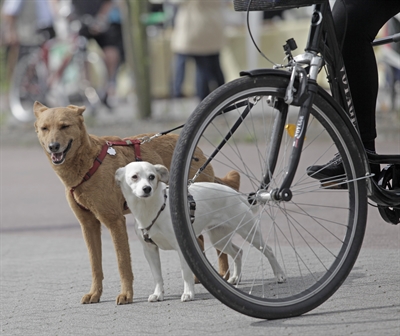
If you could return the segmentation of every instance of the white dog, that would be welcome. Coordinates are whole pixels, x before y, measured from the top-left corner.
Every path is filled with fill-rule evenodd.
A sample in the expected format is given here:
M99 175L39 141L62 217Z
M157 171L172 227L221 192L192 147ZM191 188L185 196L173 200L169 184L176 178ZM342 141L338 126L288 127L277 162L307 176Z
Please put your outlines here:
M144 161L129 163L126 167L120 168L116 171L115 178L136 221L135 230L143 245L145 257L149 263L155 283L155 291L148 297L148 302L162 301L164 294L159 249L168 250L176 250L179 255L184 283L184 291L181 297L181 301L189 301L194 299L194 277L181 252L174 232L170 216L167 185L169 174L167 168L161 165L153 165ZM216 248L231 256L234 261L234 268L228 282L232 284L238 283L241 272L241 264L242 250L232 243L232 235L234 231L245 239L253 238L251 243L260 242L261 250L269 260L278 282L284 282L286 277L269 246L264 246L261 235L259 231L249 233L254 227L254 215L248 202L238 192L222 184L202 182L190 186L189 191L195 200L210 200L197 202L193 226L197 236L206 228L211 241ZM220 209L228 209L222 213Z

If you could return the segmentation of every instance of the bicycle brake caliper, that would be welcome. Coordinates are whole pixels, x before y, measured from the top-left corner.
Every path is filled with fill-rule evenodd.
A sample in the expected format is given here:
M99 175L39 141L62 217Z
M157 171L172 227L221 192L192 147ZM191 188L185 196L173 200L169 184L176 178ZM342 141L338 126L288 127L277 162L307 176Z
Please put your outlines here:
M291 69L291 74L290 81L288 85L284 99L285 103L294 105L299 106L304 102L307 97L306 90L308 80L307 79L307 74L303 67L293 58L292 51L297 50L297 45L294 39L292 38L286 41L287 43L283 46L286 57L288 59L289 69ZM297 76L300 83L298 89L294 88L294 84Z

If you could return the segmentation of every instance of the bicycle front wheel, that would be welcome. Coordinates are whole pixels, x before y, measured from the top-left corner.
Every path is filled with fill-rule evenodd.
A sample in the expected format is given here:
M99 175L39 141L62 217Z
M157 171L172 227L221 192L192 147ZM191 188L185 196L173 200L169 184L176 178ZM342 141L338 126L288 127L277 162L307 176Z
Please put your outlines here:
M274 189L279 188L283 179L286 175L293 142L293 131L297 124L298 107L288 106L283 100L288 82L287 76L266 76L243 77L220 87L200 103L187 122L181 134L174 153L170 177L171 213L176 235L188 264L204 286L220 301L239 312L253 317L271 319L300 315L313 309L329 298L341 285L351 270L358 255L364 235L367 213L367 202L365 170L351 133L342 118L322 95L316 94L299 165L291 187L292 199L286 202L275 200L271 196ZM196 217L193 226L191 222L191 212L188 206L188 190L189 172L192 161L196 159L194 152L197 146L201 148L205 156L209 159L216 176L223 176L229 171L234 170L240 174L240 193L230 192L239 202L221 202L212 196L194 194L197 210L208 205L214 214L212 225L208 225L201 233L206 237L204 254L197 242ZM346 174L324 185L306 174L307 166L324 164L337 153L341 154ZM218 272L218 259L214 249L229 254L229 277L221 277ZM221 193L220 198L231 197ZM243 209L243 201L248 203ZM190 182L196 182L196 177Z

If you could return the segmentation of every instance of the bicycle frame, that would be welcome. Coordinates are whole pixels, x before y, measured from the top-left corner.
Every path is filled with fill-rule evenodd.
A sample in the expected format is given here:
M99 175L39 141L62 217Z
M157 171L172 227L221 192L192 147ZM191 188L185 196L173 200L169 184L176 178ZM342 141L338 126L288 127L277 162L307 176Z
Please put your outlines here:
M340 52L334 29L332 14L328 3L317 4L312 17L307 45L305 49L305 53L293 59L289 51L288 55L290 60L288 68L292 71L291 81L288 87L288 91L293 89L293 84L298 73L301 73L300 69L304 66L308 66L308 78L305 76L300 76L299 83L306 81L307 90L302 94L307 98L297 97L297 101L305 101L300 105L300 109L294 139L292 152L289 161L289 167L286 176L279 189L271 191L271 198L277 201L288 201L292 198L290 189L300 158L314 97L318 90L317 79L319 72L324 64L327 66L329 79L333 98L337 101L350 119L354 128L360 151L363 155L362 159L368 176L370 176L366 155L358 135L358 130L356 117L346 73L345 67ZM274 162L276 162L278 153L273 152L268 167L274 168ZM279 147L280 139L272 138L273 147ZM286 93L286 98L294 96L293 92ZM267 185L269 178L264 178L264 185ZM281 118L286 118L286 113L282 113ZM291 98L287 103L292 103ZM283 120L278 123L282 124Z
M331 9L329 3L316 4L311 22L309 35L305 53L294 58L295 62L309 66L309 76L307 86L308 96L305 102L301 105L296 128L291 156L289 162L288 172L279 190L271 191L271 199L287 201L291 199L290 187L294 177L300 158L314 95L317 91L316 79L322 65L326 65L332 96L349 118L354 128L354 138L358 145L362 163L364 164L366 173L365 179L369 190L368 194L370 199L382 206L398 207L400 203L400 191L389 191L378 186L370 172L369 162L374 163L382 163L400 164L400 155L388 155L366 154L359 135L356 116L344 63L336 37ZM397 35L384 39L385 42L395 41L399 39ZM276 161L278 157L271 157L268 167L274 168L272 163ZM289 65L293 75L296 71L296 63ZM280 140L276 138L271 140L278 146ZM375 44L383 44L382 39ZM286 118L286 113L282 113L282 118ZM269 179L264 179L266 185ZM271 153L276 156L279 153Z
M54 70L50 70L50 52L53 45L58 41L52 40L46 41L41 47L40 51L42 55L42 57L45 62L46 68L49 73L49 76L47 80L47 86L49 87L55 82L61 79L63 74L65 70L71 62L74 56L79 49L79 42L80 36L77 34L71 38L71 44L73 47L63 58L61 64Z
M285 45L285 52L289 57L289 64L276 67L289 69L292 73L285 71L273 69L260 69L240 72L241 76L251 76L272 75L276 74L290 76L290 80L285 97L285 102L276 102L281 105L276 109L281 111L280 117L276 119L273 128L271 140L271 150L267 164L268 169L258 190L266 190L278 159L280 144L287 115L288 105L300 106L294 138L292 152L289 159L289 167L286 175L280 187L265 194L266 199L276 201L290 201L292 194L290 190L300 159L314 96L318 92L323 95L337 110L343 111L343 120L347 125L359 150L360 162L365 168L366 175L356 179L364 179L368 189L368 197L380 206L389 207L400 207L400 191L386 189L379 187L370 171L369 162L381 164L400 164L400 155L382 155L366 153L359 134L356 116L345 67L336 36L332 14L329 3L316 4L312 19L305 53L293 58ZM318 86L317 79L319 73L324 65L327 69L328 81L330 85L331 95ZM225 138L192 180L208 165L246 116L242 116L232 130L227 134ZM377 40L376 45L399 40L400 33L387 38ZM297 96L293 91L295 81L300 83ZM305 73L304 67L308 67L308 77ZM220 113L230 112L228 107ZM251 109L252 105L246 108Z

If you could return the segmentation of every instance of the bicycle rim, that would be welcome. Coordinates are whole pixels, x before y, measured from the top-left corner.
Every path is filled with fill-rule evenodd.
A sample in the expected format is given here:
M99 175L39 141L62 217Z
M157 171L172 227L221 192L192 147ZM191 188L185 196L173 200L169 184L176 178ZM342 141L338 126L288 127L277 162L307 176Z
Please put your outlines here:
M219 244L218 249L225 253L233 243L241 254L229 256L229 273L234 274L235 261L241 260L240 282L231 284L219 275L215 239L207 239L218 225L208 228L202 232L206 238L204 254L199 247L191 222L187 199L188 190L189 170L196 146L201 148L206 157L211 158L224 138L226 143L211 160L215 175L222 178L231 169L240 173L240 193L245 200L258 191L264 176L268 176L267 192L279 187L286 174L293 141L293 130L296 124L298 108L290 106L288 111L278 157L273 173L268 168L270 155L277 146L270 143L274 122L281 114L276 103L283 101L287 79L278 77L256 78L241 78L218 89L201 103L187 122L176 148L171 169L170 187L171 191L171 213L178 240L190 267L206 288L223 303L244 314L255 317L272 319L293 316L305 313L327 300L339 287L350 271L357 257L363 239L367 211L365 173L352 138L345 125L329 104L320 96L316 97L309 123L300 163L291 188L293 195L291 202L282 202L267 200L248 207L247 213L252 211L252 220L244 222L245 214L239 220L237 214L228 220L234 228L218 241L224 241L226 250ZM306 174L306 168L311 165L318 165L327 163L337 152L342 155L346 176L340 176L329 185L324 185ZM267 246L271 248L287 280L281 284L266 256ZM207 202L216 205L215 200L202 198L196 201L198 207ZM233 208L214 209L215 213L234 213ZM241 228L248 226L247 236L240 235Z

